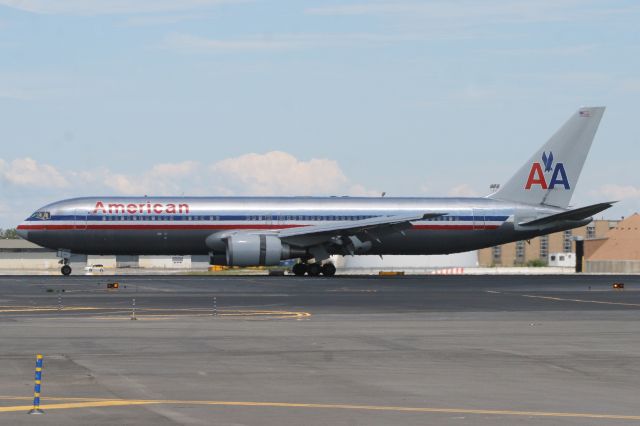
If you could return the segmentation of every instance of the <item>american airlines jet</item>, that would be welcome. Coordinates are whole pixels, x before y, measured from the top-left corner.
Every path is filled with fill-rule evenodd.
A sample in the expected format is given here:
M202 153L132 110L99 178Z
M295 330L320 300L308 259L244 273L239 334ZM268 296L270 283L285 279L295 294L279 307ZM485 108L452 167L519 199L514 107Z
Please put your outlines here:
M483 198L390 198L338 197L96 197L78 198L55 202L39 209L17 227L20 236L39 245L59 251L62 274L69 275L71 254L177 255L209 254L211 264L237 266L276 265L287 259L301 259L292 269L295 275L333 276L337 270L330 260L330 255L384 254L443 254L467 251L530 238L582 226L590 222L592 216L610 207L609 202L568 210L570 200L605 107L580 108L498 191Z

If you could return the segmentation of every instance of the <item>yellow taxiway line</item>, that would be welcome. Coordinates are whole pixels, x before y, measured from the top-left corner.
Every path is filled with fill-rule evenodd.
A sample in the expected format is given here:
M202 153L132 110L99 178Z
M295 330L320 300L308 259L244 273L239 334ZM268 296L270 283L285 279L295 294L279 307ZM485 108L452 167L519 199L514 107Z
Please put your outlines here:
M101 311L105 313L126 314L120 317L114 315L110 316L92 316L88 318L96 319L129 319L129 315L130 309L123 307L99 307L83 306L69 307L45 306L41 307L27 306L0 306L0 313L25 313L48 312L68 312ZM199 308L138 308L136 311L137 317L147 319L170 319L178 317L197 316L212 316L211 309ZM309 312L295 311L265 310L231 310L219 310L216 316L221 317L228 317L255 318L262 319L266 317L277 319L303 319L311 316Z
M390 406L370 405L338 404L304 403L270 402L240 401L171 400L117 399L65 398L52 398L42 398L41 409L45 410L132 406L145 405L190 405L209 406L242 407L291 408L314 409L327 409L342 410L420 413L467 414L511 416L599 419L614 420L640 420L640 415L626 415L614 414L559 412L509 410L483 409L447 408ZM18 406L0 406L0 412L16 412L27 411L32 408L29 404ZM0 400L25 400L30 399L23 397L0 397ZM56 403L46 403L46 401L69 401Z
M62 311L85 311L102 310L105 308L91 307L64 307L60 308L56 306L46 307L20 306L0 306L0 313L23 312L39 312ZM118 309L123 310L122 307Z

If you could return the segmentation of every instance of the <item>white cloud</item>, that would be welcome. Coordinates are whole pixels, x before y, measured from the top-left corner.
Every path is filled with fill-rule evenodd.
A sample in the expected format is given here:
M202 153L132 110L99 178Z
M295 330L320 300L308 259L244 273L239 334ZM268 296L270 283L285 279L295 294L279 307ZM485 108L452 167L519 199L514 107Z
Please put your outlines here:
M3 179L11 184L19 186L28 186L42 188L62 188L66 187L70 184L65 177L54 167L50 165L38 163L35 159L27 158L16 159L8 163L0 159L0 175Z
M150 171L150 175L155 178L159 178L170 177L168 178L182 177L186 176L194 172L199 166L197 162L193 161L185 161L180 163L163 163L155 165Z
M179 195L189 190L189 180L193 185L199 174L200 165L196 162L192 161L186 161L178 163L164 163L153 166L150 170L138 175L114 174L107 173L103 178L103 182L106 187L116 191L118 194L129 195L140 195L144 194L153 195Z
M308 161L302 161L287 153L279 151L274 151L263 154L252 153L233 158L220 161L211 166L211 170L233 193L263 195L292 195L339 194L350 193L352 189L358 192L364 192L363 188L351 184L340 168L336 161L327 159L312 159Z
M335 160L318 158L302 161L287 152L273 151L262 154L252 153L208 164L192 161L157 164L146 170L129 174L102 168L90 170L68 170L61 172L51 165L41 164L30 158L16 159L8 163L0 158L0 177L19 199L21 188L28 188L36 190L46 188L46 194L50 202L58 198L91 194L136 195L296 195L339 195L372 196L379 195L379 191L373 191L347 178ZM57 195L52 193L51 188L61 189Z
M479 196L478 192L469 185L467 184L461 184L452 188L448 191L448 195L454 197L475 197Z
M0 5L34 13L47 14L89 15L112 14L144 13L155 12L170 12L203 8L205 7L228 3L246 2L246 0L0 0Z
M609 200L614 201L632 199L640 199L640 188L632 185L605 184L592 191L592 195L605 197Z
M192 161L159 164L144 172L137 174L112 173L105 171L99 173L102 185L117 194L130 195L220 195L224 196L235 195L348 195L365 196L378 195L376 191L369 190L362 185L351 182L342 171L337 162L329 159L313 159L304 161L284 152L275 151L262 154L252 153L219 161L208 166Z

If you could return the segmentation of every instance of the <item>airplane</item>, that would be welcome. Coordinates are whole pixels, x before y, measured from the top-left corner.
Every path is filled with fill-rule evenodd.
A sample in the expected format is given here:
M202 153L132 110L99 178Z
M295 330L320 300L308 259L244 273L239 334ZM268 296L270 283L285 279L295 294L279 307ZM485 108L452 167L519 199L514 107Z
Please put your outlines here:
M187 255L208 254L212 265L246 266L275 265L286 259L300 259L291 270L297 276L333 276L337 271L330 259L330 255L414 255L447 254L478 249L571 229L588 224L594 215L612 206L612 201L569 210L569 203L605 108L601 107L584 107L577 110L568 120L504 185L485 197L472 198L362 197L88 197L64 200L41 207L18 226L17 231L22 238L57 251L63 276L71 273L70 260L72 254L94 255Z

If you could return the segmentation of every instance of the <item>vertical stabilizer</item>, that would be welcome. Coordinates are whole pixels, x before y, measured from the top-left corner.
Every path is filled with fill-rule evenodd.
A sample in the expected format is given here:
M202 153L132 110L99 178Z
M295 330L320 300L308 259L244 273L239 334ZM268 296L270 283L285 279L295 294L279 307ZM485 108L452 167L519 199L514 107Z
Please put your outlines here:
M605 107L586 107L578 109L569 119L518 171L510 180L495 193L488 196L495 199L532 204L539 204L567 208L593 140L600 121L604 112Z

